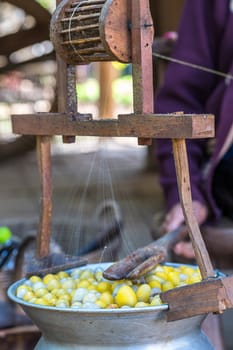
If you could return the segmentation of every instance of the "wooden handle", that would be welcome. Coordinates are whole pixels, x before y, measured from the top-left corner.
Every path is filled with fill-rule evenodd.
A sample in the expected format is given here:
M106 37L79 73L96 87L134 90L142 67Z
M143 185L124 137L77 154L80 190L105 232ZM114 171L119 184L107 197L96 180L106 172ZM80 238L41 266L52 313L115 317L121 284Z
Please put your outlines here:
M156 240L149 244L149 246L153 247L153 246L157 248L162 247L166 253L167 255L172 246L173 246L179 241L183 238L183 234L184 226L183 227L182 225L177 228L165 234Z
M203 279L207 279L215 276L211 261L201 234L197 220L194 213L192 201L190 181L186 145L185 139L172 139L173 151L175 163L177 180L180 200L189 234L193 247L198 265Z

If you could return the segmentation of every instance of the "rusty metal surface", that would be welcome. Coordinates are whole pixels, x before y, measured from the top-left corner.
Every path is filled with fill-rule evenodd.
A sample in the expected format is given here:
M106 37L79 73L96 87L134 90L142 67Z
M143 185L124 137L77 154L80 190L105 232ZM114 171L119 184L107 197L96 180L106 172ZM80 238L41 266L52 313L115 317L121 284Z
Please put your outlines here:
M110 61L117 60L123 62L129 62L131 54L130 37L128 30L127 11L126 12L127 2L114 0L98 0L94 2L89 0L83 1L78 0L72 1L64 1L58 5L52 17L50 35L56 51L62 58L66 62L70 64L86 64L92 62Z

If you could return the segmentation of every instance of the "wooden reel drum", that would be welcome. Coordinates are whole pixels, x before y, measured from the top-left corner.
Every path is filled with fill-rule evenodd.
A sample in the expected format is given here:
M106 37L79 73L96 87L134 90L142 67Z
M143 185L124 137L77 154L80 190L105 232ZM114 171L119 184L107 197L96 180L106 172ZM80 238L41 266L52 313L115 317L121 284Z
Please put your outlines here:
M129 48L130 40L130 33L127 27L128 23L127 18L127 1L111 0L65 0L60 3L53 16L51 22L51 39L54 45L56 52L69 64L86 64L95 61L110 61L117 60L123 62L130 62L131 58L131 53Z
M192 203L185 139L214 137L214 115L186 115L179 113L160 115L153 114L154 108L152 62L153 25L150 11L149 0L57 0L57 8L53 15L51 23L51 36L57 55L58 72L57 77L58 113L41 113L29 115L12 115L13 132L17 134L38 135L38 163L41 177L42 189L41 217L38 235L37 253L40 257L49 255L50 228L52 203L51 176L50 137L54 135L62 135L64 142L74 142L76 136L138 137L139 144L149 144L152 138L168 138L172 139L174 157L176 167L178 188L186 222L197 260L204 282L191 286L179 288L178 292L172 290L164 293L163 301L169 304L168 320L173 320L209 312L220 312L233 306L232 277L218 278L214 271L194 214ZM133 88L133 102L134 112L129 115L118 115L117 118L94 120L91 115L84 115L79 113L77 103L75 65L80 64L87 64L94 61L111 61L132 62Z

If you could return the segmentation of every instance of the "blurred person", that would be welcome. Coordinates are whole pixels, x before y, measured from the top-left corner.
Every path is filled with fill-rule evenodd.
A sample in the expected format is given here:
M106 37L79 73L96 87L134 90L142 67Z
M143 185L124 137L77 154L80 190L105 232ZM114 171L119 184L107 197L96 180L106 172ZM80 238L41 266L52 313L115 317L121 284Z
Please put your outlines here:
M166 70L163 83L155 99L155 113L171 113L181 111L188 114L215 114L216 133L211 153L209 149L212 141L208 139L187 140L187 148L189 163L191 187L194 209L198 223L202 227L208 227L207 234L211 235L211 225L215 226L223 216L233 221L233 147L232 143L233 137L233 82L232 78L233 70L233 46L232 42L233 24L233 0L187 0L184 7L178 32L178 39L175 44L172 57L176 59L188 62L228 74L226 78L213 73L207 72L173 62L169 63ZM156 155L159 164L160 182L163 189L166 205L166 212L165 217L160 227L163 234L180 226L185 221L179 199L171 141L161 139L156 141ZM182 241L175 245L174 252L179 255L189 258L195 258L191 243ZM233 226L231 239L233 239ZM233 246L231 243L229 249Z

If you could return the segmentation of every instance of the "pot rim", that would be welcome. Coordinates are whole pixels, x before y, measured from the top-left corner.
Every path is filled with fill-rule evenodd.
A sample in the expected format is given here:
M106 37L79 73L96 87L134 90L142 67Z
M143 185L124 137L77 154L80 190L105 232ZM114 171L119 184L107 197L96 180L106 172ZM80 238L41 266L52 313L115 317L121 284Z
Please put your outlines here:
M168 310L169 306L168 304L164 304L157 306L149 306L142 308L134 308L126 307L128 308L110 309L78 309L67 307L60 307L48 306L30 303L18 298L15 294L16 289L25 282L28 278L24 278L11 284L7 291L7 294L10 299L23 307L31 308L36 309L49 310L53 312L61 311L67 313L86 314L95 315L99 314L104 315L113 314L138 314L147 312L152 311L161 311ZM106 263L86 264L88 265L70 269L64 271L71 272L77 269L86 269L87 267L91 269L98 268L107 268L114 263L107 262ZM173 263L165 262L164 265L176 267L183 265L190 266L198 268L198 266L185 264Z

